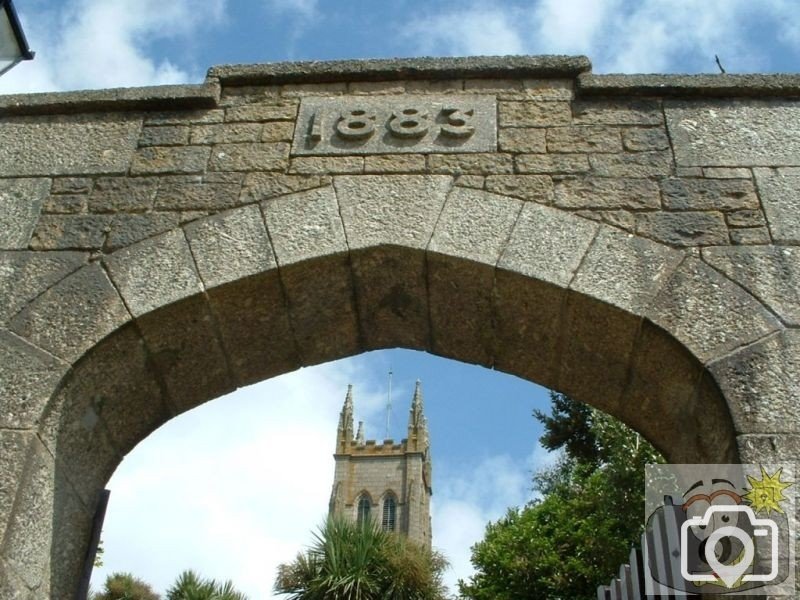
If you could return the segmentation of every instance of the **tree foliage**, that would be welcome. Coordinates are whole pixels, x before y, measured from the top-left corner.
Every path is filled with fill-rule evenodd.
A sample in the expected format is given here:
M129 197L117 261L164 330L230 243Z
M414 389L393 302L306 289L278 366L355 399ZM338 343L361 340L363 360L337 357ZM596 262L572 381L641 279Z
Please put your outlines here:
M103 565L104 548L103 541L101 538L98 543L93 563L93 568L101 568Z
M279 566L275 587L276 592L289 595L290 600L440 600L446 597L441 576L448 563L441 555L392 532L383 531L372 523L356 523L340 518L331 518L315 533L313 545L304 553L300 553L293 562Z
M171 588L167 591L166 600L247 600L247 597L236 589L231 581L219 583L212 579L204 579L200 577L193 571L185 571L177 579ZM148 584L129 573L115 573L107 577L102 592L96 593L90 595L91 600L161 600L161 596L152 590Z
M591 464L596 464L598 457L598 440L592 427L594 412L592 408L585 404L574 401L566 395L550 391L552 416L542 411L537 410L533 412L534 417L544 425L545 430L539 441L544 448L551 451L563 448L568 456L575 460Z
M231 580L221 583L211 579L203 579L193 571L187 570L182 573L166 594L166 600L247 600L247 596L235 589Z
M458 586L463 597L476 600L508 600L522 598L546 598L550 600L575 600L596 598L596 587L613 576L627 559L632 544L637 544L643 527L645 464L663 461L658 452L637 434L611 417L560 394L550 393L554 408L552 416L534 413L546 428L541 441L546 448L563 451L554 467L541 471L534 476L533 487L541 495L523 508L513 508L500 520L487 526L485 537L472 548L472 561L477 573L467 582L461 581Z
M92 600L160 600L160 595L155 592L148 584L129 573L116 572L107 577L101 592L94 593L90 596Z

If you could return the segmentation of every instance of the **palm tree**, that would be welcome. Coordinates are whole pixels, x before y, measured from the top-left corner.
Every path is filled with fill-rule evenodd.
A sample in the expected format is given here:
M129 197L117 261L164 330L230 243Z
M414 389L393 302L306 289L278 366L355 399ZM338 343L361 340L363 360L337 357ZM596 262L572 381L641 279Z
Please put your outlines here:
M306 552L298 554L294 562L280 566L274 588L276 592L289 595L289 600L440 600L446 598L441 576L448 563L441 555L391 532L381 530L373 523L356 523L340 518L330 518L314 536L314 542Z
M188 570L181 573L173 586L167 591L166 600L248 600L242 592L237 591L230 580L220 584L214 580L202 579L193 571Z

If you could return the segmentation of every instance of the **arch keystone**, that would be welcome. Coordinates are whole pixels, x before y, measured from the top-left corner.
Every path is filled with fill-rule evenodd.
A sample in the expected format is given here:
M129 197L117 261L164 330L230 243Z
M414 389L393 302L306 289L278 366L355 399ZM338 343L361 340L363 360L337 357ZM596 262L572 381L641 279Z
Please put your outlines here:
M366 175L362 176L341 176L333 179L350 250L356 250L374 246L397 245L405 247L424 249L428 243L452 182L452 177L429 175Z
M428 288L432 334L432 350L444 356L457 357L468 362L491 366L494 359L494 332L492 326L492 292L494 285L495 267L523 205L522 201L479 190L455 187L449 195L428 248Z
M333 188L329 186L264 201L261 205L280 271L280 278L286 295L292 332L301 363L307 365L330 360L338 355L337 349L343 347L354 354L361 351L348 248L336 198Z
M344 176L335 178L334 183L351 255L356 301L365 349L401 346L418 349L430 348L429 314L424 251L430 240L452 182L449 176L382 175L378 176Z
M498 263L495 286L494 318L497 339L502 341L496 348L495 367L535 381L547 387L558 388L562 312L570 283L599 228L599 224L552 208L533 203L525 203Z

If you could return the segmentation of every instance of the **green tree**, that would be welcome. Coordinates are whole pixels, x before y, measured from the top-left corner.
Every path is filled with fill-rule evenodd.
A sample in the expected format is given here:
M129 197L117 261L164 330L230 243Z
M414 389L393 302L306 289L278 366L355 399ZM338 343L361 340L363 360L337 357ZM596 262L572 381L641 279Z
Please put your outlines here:
M247 597L236 589L230 580L220 583L212 579L203 579L193 571L187 570L180 574L176 581L166 594L167 600L247 600Z
M638 543L643 526L645 464L663 461L655 449L637 434L608 415L584 406L561 394L553 394L553 417L538 413L534 414L545 426L542 444L551 449L560 449L563 453L555 465L534 475L534 489L542 495L523 508L513 508L501 519L487 526L485 537L472 548L472 561L477 573L468 582L459 582L460 593L466 598L477 600L508 600L522 598L546 598L550 600L576 600L596 598L596 587L610 578L627 559L631 545Z
M93 568L99 568L103 566L103 561L104 551L103 540L101 539L98 543L93 564Z
M148 584L129 573L116 572L107 577L102 591L90 595L92 600L160 600L160 595L155 592Z
M599 451L597 437L592 426L595 411L587 405L573 400L565 395L550 391L551 409L551 415L535 409L532 415L544 425L545 430L539 441L545 449L552 450L564 449L567 455L576 460L591 464L596 464L599 458Z
M340 518L330 518L315 535L313 545L304 553L300 553L293 562L279 566L275 587L276 592L289 595L292 600L440 600L446 597L441 575L447 566L446 560L438 553L416 544L392 532L387 532L370 523L359 524Z

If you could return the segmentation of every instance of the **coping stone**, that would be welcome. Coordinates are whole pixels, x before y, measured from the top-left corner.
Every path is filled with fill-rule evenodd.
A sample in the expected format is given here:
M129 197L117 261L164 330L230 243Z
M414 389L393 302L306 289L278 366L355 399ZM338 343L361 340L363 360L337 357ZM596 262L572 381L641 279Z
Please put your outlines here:
M0 115L67 114L71 113L134 110L152 110L166 107L170 109L189 108L212 108L217 106L220 94L220 88L216 82L209 80L202 84L184 85L170 85L47 93L0 95Z
M585 56L539 55L522 56L432 57L221 65L210 67L205 82L200 84L170 85L47 93L0 95L0 116L11 115L72 114L85 112L163 110L214 108L219 105L221 86L346 82L476 79L576 79L576 97L648 96L681 97L800 97L800 76L791 74L603 75L591 74L591 61Z
M490 56L433 58L429 57L357 60L288 62L241 65L225 65L212 67L208 73L208 78L217 79L224 85L242 85L296 83L310 82L323 83L346 81L376 81L477 78L485 79L520 78L571 78L591 69L591 62L584 56L542 55L538 56Z
M775 97L800 96L800 74L647 74L625 75L615 74L601 75L586 73L578 75L576 85L576 93L581 96L612 96L616 95L631 96L694 97Z

